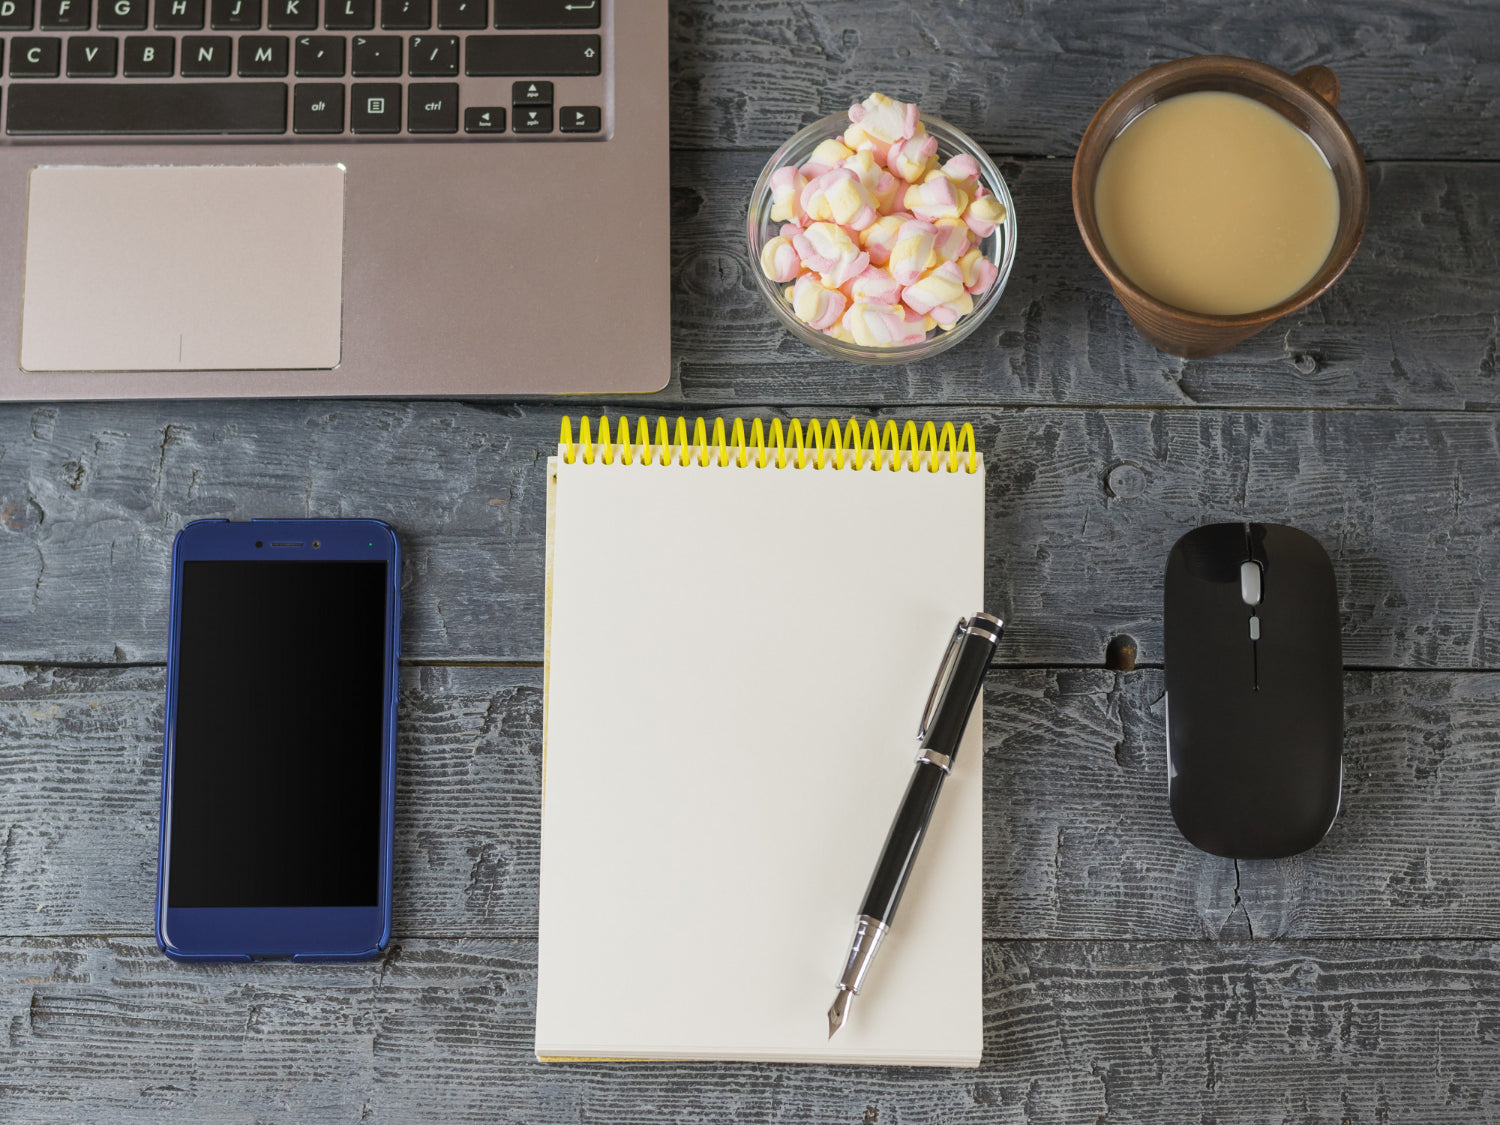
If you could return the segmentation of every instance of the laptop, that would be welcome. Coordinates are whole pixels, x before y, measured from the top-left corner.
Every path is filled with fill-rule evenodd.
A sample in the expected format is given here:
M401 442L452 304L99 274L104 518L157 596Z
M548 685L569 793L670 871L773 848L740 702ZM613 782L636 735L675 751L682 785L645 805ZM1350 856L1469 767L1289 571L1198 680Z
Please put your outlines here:
M0 0L0 120L0 400L290 396L510 396L658 391L668 381L670 358L667 0Z

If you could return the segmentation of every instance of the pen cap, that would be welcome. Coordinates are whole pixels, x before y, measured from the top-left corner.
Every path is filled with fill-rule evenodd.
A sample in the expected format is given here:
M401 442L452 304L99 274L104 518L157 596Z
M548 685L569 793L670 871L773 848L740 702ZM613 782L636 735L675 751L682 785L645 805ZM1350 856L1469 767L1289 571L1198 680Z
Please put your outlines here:
M920 748L936 750L950 756L955 754L980 691L1003 626L998 619L977 613L973 619L961 625L945 662L948 667L945 680L938 685L936 696L919 742Z

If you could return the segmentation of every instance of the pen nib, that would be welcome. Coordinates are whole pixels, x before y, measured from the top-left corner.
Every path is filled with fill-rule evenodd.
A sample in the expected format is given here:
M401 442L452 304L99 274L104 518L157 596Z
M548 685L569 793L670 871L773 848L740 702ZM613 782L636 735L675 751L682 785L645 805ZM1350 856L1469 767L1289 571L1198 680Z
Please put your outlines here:
M829 1040L839 1030L844 1021L854 994L851 990L840 989L833 1003L828 1012Z

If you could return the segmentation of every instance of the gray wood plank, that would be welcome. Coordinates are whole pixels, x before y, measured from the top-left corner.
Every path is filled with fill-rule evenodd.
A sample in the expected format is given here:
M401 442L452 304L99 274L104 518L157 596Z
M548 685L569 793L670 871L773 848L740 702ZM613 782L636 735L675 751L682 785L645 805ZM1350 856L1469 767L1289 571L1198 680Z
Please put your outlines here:
M1003 153L1071 156L1088 121L1110 92L1145 67L1188 55L1218 53L1252 57L1291 71L1313 64L1329 65L1342 79L1341 111L1369 158L1493 158L1497 84L1500 80L1500 25L1490 4L1372 0L1360 3L1224 5L1205 0L1146 5L1117 0L1083 3L974 3L869 5L858 0L721 0L712 4L674 3L672 37L673 144L773 150L798 127L825 114L840 112L875 89L919 103Z
M1162 679L1160 671L1004 669L991 674L986 697L985 925L996 939L1500 937L1500 775L1500 674L1350 673L1346 681L1348 726L1344 809L1328 839L1310 853L1287 861L1236 864L1195 850L1178 836L1165 804ZM160 669L11 669L0 676L0 935L148 934L155 890L163 681ZM539 668L406 669L401 696L395 935L531 938L535 933L541 780Z
M1137 335L1105 279L1085 251L1072 214L1069 160L1008 161L1001 167L1014 196L1019 227L1017 262L1005 294L976 335L930 361L893 368L867 368L829 359L788 335L765 307L751 275L743 238L743 210L767 153L677 153L674 157L674 379L661 399L693 405L735 402L881 404L903 401L1026 404L1289 406L1493 409L1500 401L1495 362L1500 325L1500 246L1492 236L1491 201L1500 195L1500 164L1376 164L1371 167L1372 209L1364 243L1346 274L1325 297L1221 356L1189 361L1158 352Z
M47 662L139 662L164 660L171 537L190 518L266 516L371 516L391 521L406 545L404 651L414 659L536 661L541 658L545 456L555 448L561 408L448 403L280 402L77 405L0 408L0 660ZM988 465L987 600L1013 623L999 657L1005 663L1099 664L1111 637L1124 630L1139 638L1146 663L1160 660L1160 574L1172 541L1203 521L1253 519L1295 523L1320 538L1332 555L1341 590L1346 662L1353 666L1500 667L1500 571L1490 565L1500 540L1500 415L1475 413L1009 410L908 406L874 416L974 422Z
M178 966L138 938L63 938L0 942L0 1116L8 1122L198 1122L206 1120L329 1122L514 1122L529 1125L665 1125L727 1120L755 1125L843 1122L967 1125L1176 1121L1324 1125L1401 1121L1461 1125L1500 1120L1493 1042L1500 1024L1500 948L1493 943L990 943L985 952L985 1049L979 1070L659 1063L542 1065L531 1057L536 952L531 942L407 940L381 962L365 965Z

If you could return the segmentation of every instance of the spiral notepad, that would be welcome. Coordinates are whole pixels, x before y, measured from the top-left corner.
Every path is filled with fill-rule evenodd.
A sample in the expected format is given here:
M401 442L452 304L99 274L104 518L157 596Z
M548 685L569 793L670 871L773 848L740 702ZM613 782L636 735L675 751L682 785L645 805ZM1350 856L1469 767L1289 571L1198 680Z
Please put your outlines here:
M738 1059L977 1066L981 1047L981 725L975 713L894 925L849 1022L831 1042L825 1018L865 885L913 766L917 720L954 621L983 607L983 465L970 426L744 420L564 421L558 455L549 461L547 643L536 1054L542 1059Z

